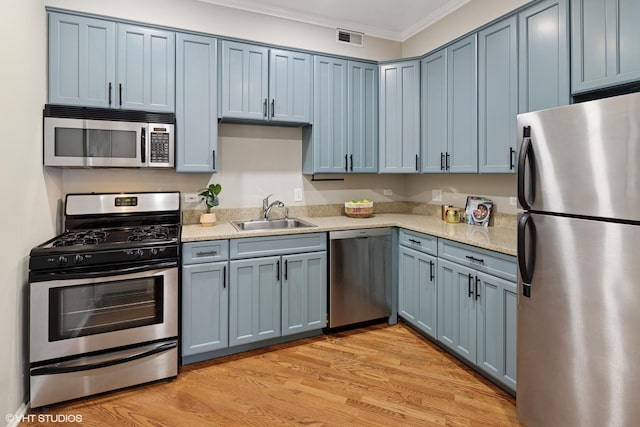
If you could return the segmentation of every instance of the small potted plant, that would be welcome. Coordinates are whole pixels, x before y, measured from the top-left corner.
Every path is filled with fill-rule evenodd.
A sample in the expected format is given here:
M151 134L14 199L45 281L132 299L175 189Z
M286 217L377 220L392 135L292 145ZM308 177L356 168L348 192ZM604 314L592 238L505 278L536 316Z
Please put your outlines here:
M220 184L210 184L209 186L200 191L199 195L204 204L206 208L206 212L200 215L200 222L202 226L211 226L215 225L216 221L216 214L210 210L219 204L219 200L218 196L221 192L222 188Z

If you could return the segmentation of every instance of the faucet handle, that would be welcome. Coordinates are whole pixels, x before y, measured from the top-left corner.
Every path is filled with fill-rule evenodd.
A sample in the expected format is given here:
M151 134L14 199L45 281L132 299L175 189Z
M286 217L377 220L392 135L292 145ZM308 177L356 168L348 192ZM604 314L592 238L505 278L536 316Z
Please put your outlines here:
M268 205L269 201L269 198L274 194L268 194L263 200L263 209L266 209Z

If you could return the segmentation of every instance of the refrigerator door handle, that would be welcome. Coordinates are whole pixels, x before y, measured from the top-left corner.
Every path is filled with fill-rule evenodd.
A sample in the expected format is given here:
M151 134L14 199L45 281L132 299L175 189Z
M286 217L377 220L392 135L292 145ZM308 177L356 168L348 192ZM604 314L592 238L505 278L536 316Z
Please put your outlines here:
M518 158L517 171L517 184L518 200L522 208L526 210L531 209L531 205L535 198L535 166L534 157L531 140L531 128L528 126L523 128L523 138ZM527 163L528 160L530 176L528 194L525 191L525 170Z
M531 283L535 265L536 237L536 232L532 217L530 213L526 212L518 219L517 235L518 247L518 263L521 277L525 287L524 295L528 297L529 290L529 286ZM529 230L529 242L528 249L525 239L527 234L527 230Z

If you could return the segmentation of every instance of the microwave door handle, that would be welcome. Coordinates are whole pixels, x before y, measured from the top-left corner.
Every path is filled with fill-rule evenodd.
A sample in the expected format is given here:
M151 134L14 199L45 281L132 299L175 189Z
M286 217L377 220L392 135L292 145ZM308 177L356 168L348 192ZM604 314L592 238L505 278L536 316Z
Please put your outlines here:
M142 126L141 131L141 162L143 165L146 164L146 128Z

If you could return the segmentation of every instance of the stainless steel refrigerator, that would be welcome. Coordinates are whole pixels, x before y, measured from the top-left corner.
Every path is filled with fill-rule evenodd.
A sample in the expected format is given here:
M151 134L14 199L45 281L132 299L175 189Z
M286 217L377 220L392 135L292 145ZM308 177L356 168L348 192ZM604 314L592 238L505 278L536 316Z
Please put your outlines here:
M519 115L517 123L522 139L519 150L517 183L519 202L524 211L518 218L518 260L519 268L518 301L517 409L519 420L529 427L571 427L640 426L640 173L640 93L621 96Z

